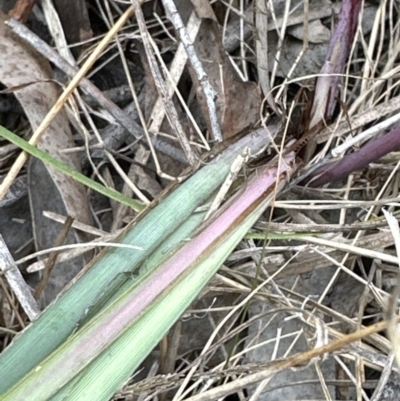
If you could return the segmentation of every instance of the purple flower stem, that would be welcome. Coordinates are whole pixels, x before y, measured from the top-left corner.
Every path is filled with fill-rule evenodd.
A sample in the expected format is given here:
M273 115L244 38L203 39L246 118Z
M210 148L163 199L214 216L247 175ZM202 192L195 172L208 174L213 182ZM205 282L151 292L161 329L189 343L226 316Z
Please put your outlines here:
M331 182L336 181L347 176L351 173L365 167L370 163L378 160L387 154L400 148L400 126L392 130L388 133L376 139L370 141L360 149L350 154L345 156L340 160L321 167L322 168L316 170L307 180L308 184L306 185L313 187L319 187ZM316 177L314 181L312 177Z

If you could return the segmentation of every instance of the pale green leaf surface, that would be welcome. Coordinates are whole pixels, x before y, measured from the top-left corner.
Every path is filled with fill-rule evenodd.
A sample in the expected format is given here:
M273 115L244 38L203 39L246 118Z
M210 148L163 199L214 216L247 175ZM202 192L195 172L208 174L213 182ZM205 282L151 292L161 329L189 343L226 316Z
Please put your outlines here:
M174 323L193 301L201 290L207 283L268 205L271 200L270 196L238 227L222 243L217 246L212 254L198 264L190 271L182 275L169 292L162 293L145 315L104 352L86 369L78 382L74 382L74 386L68 386L57 394L51 401L59 401L65 399L61 396L68 394L68 401L97 401L108 400L128 379L133 372L163 337Z
M97 259L89 270L54 303L9 346L0 356L0 365L2 369L2 379L0 383L0 393L3 393L35 367L64 341L71 334L90 307L96 303L106 289L110 289L110 284L118 285L119 281L114 278L122 277L124 273L130 273L153 252L162 241L166 238L190 216L192 212L208 198L218 187L226 177L230 169L231 164L241 149L248 147L251 153L256 153L268 143L269 138L262 129L243 138L226 150L213 161L197 172L165 199L130 228L120 242L141 247L143 251L120 248L108 250Z
M92 308L81 322L82 326L84 324L92 318L104 307L112 302L128 290L129 287L131 289L140 283L139 278L143 278L144 275L155 267L159 265L162 261L171 257L173 251L181 244L188 240L191 234L202 222L206 214L205 210L204 212L195 212L185 221L170 235L160 245L141 265L138 269L138 272L133 274L131 273L125 274L126 279L121 285L117 286L111 285L110 288L109 295L102 296L101 301Z
M96 359L85 371L80 381L75 384L68 394L68 401L106 401L127 381L133 372L166 334L169 329L182 314L215 273L226 258L232 251L251 225L251 223L240 227L208 258L197 266L195 270L180 279L173 290L162 293L155 306L148 310L145 316L137 322L113 344Z
M237 222L241 223L239 227L245 230L242 235L250 228L246 223L255 221L265 206L266 202L265 195L266 188L274 183L274 173L269 170L259 176L255 176L247 186L243 194L232 201L226 209L203 231L162 266L158 270L157 275L152 271L148 280L144 278L141 286L134 291L129 290L92 321L68 340L50 357L41 364L39 369L33 371L7 394L4 400L22 399L28 394L36 400L46 400L70 380L98 356L97 354L108 347L110 342L118 339L135 322L144 318L143 308L149 310L160 297L160 295L174 289L176 284L184 277L191 274L198 264L214 254L221 258L220 249L226 250L225 243L230 243L231 233L238 233ZM202 288L198 282L193 282L185 298L193 299L192 293L197 294ZM175 321L168 321L162 330L167 330ZM154 326L146 337L152 338ZM214 272L219 266L222 261L213 266ZM136 342L138 346L142 344L141 340ZM106 350L107 359L111 354ZM168 283L174 280L172 286ZM227 254L221 255L224 259ZM147 348L147 353L152 350ZM135 359L134 355L129 359Z

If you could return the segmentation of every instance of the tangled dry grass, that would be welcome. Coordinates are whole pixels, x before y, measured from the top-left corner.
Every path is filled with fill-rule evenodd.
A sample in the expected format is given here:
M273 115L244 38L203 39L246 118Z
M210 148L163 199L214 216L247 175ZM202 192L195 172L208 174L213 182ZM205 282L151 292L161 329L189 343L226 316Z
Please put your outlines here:
M74 77L55 107L54 115L79 85L84 93L70 101L68 109L76 131L83 135L77 142L87 151L80 163L107 182L120 181L126 194L133 194L145 204L156 198L169 181L178 181L195 169L209 151L256 127L280 126L280 133L262 157L242 168L238 176L242 181L254 168L286 150L297 152L299 171L225 263L199 299L144 364L142 369L113 399L118 400L138 399L211 400L230 396L250 400L395 400L399 399L397 313L400 232L398 227L400 144L398 79L400 37L397 1L364 2L344 0L342 4L304 1L194 1L189 5L184 1L165 0L141 5L135 0L129 7L117 1L95 2L90 6L94 37L82 45L77 63L56 34L60 26L51 27L59 53L34 40L15 22L14 29L68 76ZM126 207L113 206L110 222L101 221L113 233L132 217ZM117 159L130 163L127 172L118 167ZM38 138L47 126L45 118L37 129Z

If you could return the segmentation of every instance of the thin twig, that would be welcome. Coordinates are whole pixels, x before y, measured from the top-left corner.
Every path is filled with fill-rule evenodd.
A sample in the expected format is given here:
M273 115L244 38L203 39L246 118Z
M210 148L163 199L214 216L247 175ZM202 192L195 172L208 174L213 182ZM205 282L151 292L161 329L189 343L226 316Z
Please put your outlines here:
M34 296L36 300L39 300L42 293L48 282L50 278L51 273L57 261L58 256L60 251L53 251L50 255L46 263L44 271L41 279L35 290ZM55 242L56 247L63 245L66 240L71 227L74 220L72 217L68 216L58 235Z
M13 19L9 19L7 23L16 35L29 44L43 56L63 71L67 75L72 78L77 74L79 70L68 62L46 43L31 31L24 25ZM106 110L132 135L137 139L143 139L144 135L143 128L125 111L119 108L116 104L111 101L87 78L82 78L79 85L94 101ZM159 138L153 136L152 141L153 146L165 154L183 163L187 163L186 157L181 150L176 148Z
M194 154L191 149L190 145L178 116L178 114L172 101L168 95L165 82L163 78L151 48L151 38L148 32L140 5L139 0L132 0L135 9L137 21L151 72L153 76L155 84L159 93L163 100L164 104L170 123L174 130L188 159L189 162L193 167L196 163L196 159Z
M210 121L212 134L215 140L219 142L223 140L218 120L215 101L216 93L208 79L207 75L203 68L201 61L198 57L192 42L185 26L175 5L174 1L170 0L162 0L165 9L186 51L188 58L195 73L199 84L201 85L206 102L209 114L208 117Z
M31 292L14 261L1 235L0 236L0 270L5 276L11 288L15 294L25 312L31 321L35 320L40 315L40 310Z
M88 58L63 92L55 104L42 121L28 142L32 145L36 145L54 118L64 105L68 98L77 87L79 83L89 70L108 44L134 12L133 7L129 7L106 35L99 43L93 52ZM2 199L14 180L17 178L19 172L27 160L29 155L25 152L21 152L6 176L0 187L0 199Z

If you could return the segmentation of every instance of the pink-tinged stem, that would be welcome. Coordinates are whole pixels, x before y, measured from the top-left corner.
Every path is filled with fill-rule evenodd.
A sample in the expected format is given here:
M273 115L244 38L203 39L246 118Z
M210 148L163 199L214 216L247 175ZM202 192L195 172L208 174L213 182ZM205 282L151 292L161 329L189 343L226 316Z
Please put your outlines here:
M280 165L279 172L277 167L266 169L253 177L245 186L243 192L231 201L223 211L201 232L178 251L133 293L128 295L125 300L111 306L98 321L94 320L85 332L78 333L76 341L63 351L51 362L47 366L50 375L55 371L60 372L51 379L57 381L57 386L64 385L69 379L72 371L74 375L83 368L111 343L116 340L143 311L187 269L215 249L215 245L219 243L234 229L238 226L243 218L247 216L265 200L278 179L289 173L294 162L294 153L289 153ZM49 375L44 374L32 383L32 391L39 386L45 386Z
M337 74L344 72L346 60L348 59L358 22L358 18L361 10L362 0L344 0L339 15L339 20L338 22L328 49L327 60L334 61L332 73ZM331 88L327 112L327 117L330 118L333 114L337 98L338 91L339 75L332 75ZM338 52L337 59L336 58L336 52Z
M311 178L307 179L309 182L308 186L319 187L327 183L335 181L348 176L349 174L366 166L370 163L376 161L387 154L400 148L400 127L396 127L396 128L379 138L370 141L360 149L351 154L344 156L341 160L322 167L313 173ZM314 181L312 177L317 177Z
M336 105L339 86L340 74L344 73L346 61L348 59L356 30L358 21L358 17L361 9L362 0L343 0L342 6L339 15L338 21L329 45L325 62L320 71L322 75L317 79L309 128L311 129L323 120L330 119L332 116Z
M136 317L164 290L181 274L198 259L235 224L235 221L263 196L270 187L275 184L278 174L277 167L267 170L256 176L247 184L244 192L222 213L207 227L167 261L161 269L145 282L132 298L125 303L120 305L109 317L109 321L105 320L96 330L101 336L92 333L87 335L88 346L79 346L79 354L76 355L78 359L82 358L85 351L91 348L93 353L94 339L97 338L101 343L106 338L116 338L121 331L121 327L126 326ZM287 163L281 163L280 175L288 171L288 163L293 157L286 159Z

